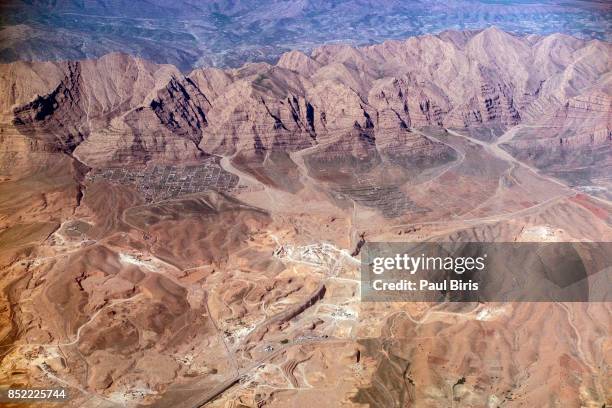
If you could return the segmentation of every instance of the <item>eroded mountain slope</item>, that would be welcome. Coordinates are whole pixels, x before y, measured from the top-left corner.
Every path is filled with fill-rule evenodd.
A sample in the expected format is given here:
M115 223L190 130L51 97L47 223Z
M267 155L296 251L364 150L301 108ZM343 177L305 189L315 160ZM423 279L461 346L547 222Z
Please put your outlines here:
M469 129L472 135L485 140L497 137L506 129L517 124L547 126L546 134L536 136L553 144L561 138L572 139L568 146L589 145L594 149L609 147L611 122L609 84L610 44L596 40L586 41L562 35L518 37L493 28L478 32L446 32L437 36L428 35L361 48L339 45L319 47L309 56L296 51L283 55L277 65L258 63L227 71L209 68L196 69L185 76L171 66L157 65L121 54L110 54L98 60L60 63L18 63L2 65L2 114L5 121L12 121L22 134L48 141L60 148L69 151L89 166L103 166L117 159L143 163L152 160L193 160L207 153L232 154L238 151L249 154L270 150L295 151L340 137L355 140L355 135L369 135L373 140L423 126L437 126ZM514 153L520 156L530 155L538 142L516 143Z

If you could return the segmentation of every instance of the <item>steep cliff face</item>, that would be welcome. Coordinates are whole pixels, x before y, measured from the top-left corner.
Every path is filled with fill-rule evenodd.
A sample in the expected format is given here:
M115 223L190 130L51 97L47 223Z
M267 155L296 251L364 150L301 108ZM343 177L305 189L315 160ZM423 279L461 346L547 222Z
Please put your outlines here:
M304 85L300 76L290 71L264 64L247 67L233 72L232 81L221 95L214 99L209 116L209 125L205 130L200 146L203 150L217 153L230 154L238 150L259 151L275 148L281 150L294 150L309 144L310 137L304 124L306 123L304 95Z
M562 35L517 37L494 28L477 32L447 32L436 36L428 35L361 48L339 45L319 47L310 56L293 51L282 56L276 65L258 63L227 71L211 68L197 69L185 76L172 66L154 64L121 54L110 54L97 60L61 63L17 63L2 66L0 86L3 92L0 104L4 121L12 120L22 134L52 143L65 150L73 151L85 162L102 163L106 160L148 161L194 158L206 153L232 154L239 151L248 154L273 150L292 151L341 138L354 141L357 134L373 140L424 126L464 127L502 130L517 124L553 125L557 131L544 132L550 138L579 129L599 140L609 133L610 92L608 85L610 69L610 44L599 41L588 42Z
M309 56L299 51L291 51L282 55L277 64L277 66L297 72L305 76L312 76L322 65Z
M86 114L80 102L80 91L82 87L81 66L76 63L68 63L67 68L67 74L53 91L43 96L38 96L31 102L18 107L14 111L14 125L22 133L36 139L40 139L56 146L62 150L70 152L89 135L89 129L84 120Z
M173 76L168 85L158 92L157 97L150 102L150 107L163 125L179 137L189 138L195 143L199 143L204 128L208 124L206 112L211 109L211 105L209 101L192 80L185 78L180 79Z
M391 77L382 79L375 81L368 95L368 100L373 109L376 111L375 121L373 125L378 128L389 129L406 129L412 126L411 116L409 114L409 108L407 94L407 85L405 81Z
M5 122L12 120L14 107L26 104L32 101L39 96L47 94L54 90L65 76L66 70L66 63L58 62L16 62L9 64L0 64L0 119Z
M174 67L154 64L122 54L108 54L100 59L61 63L51 66L47 63L10 64L3 67L3 87L17 89L1 101L6 110L2 113L7 122L12 115L12 123L20 133L42 141L64 151L72 152L86 162L96 163L118 157L116 153L126 148L138 156L150 158L164 153L158 148L154 151L142 151L142 144L136 141L130 126L130 115L144 106L149 106L158 92L171 85L171 78L179 72ZM52 76L46 80L37 80L27 83L30 78L37 78L45 73L47 68ZM30 102L22 103L29 96ZM170 139L176 137L168 132Z
M567 99L565 103L520 128L514 138L503 147L520 160L527 162L574 185L583 186L588 189L612 188L609 176L612 172L612 104L612 76L606 75L603 80L574 97Z

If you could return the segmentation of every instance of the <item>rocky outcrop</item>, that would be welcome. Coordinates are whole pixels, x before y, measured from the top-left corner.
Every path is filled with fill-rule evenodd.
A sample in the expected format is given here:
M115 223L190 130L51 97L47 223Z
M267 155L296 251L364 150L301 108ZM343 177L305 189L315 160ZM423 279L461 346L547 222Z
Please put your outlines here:
M610 153L612 146L612 100L610 96L612 92L611 81L609 77L575 97L570 98L562 105L542 115L520 130L512 140L503 146L520 160L531 163L543 170L567 181L573 185L582 185L590 188L595 185L609 185L609 175L612 170L612 157Z
M48 94L36 97L33 101L14 109L14 119L13 123L20 132L36 139L42 139L63 150L70 152L87 137L89 130L83 120L85 113L80 103L79 92L81 79L81 72L79 64L70 62L67 66L67 74L56 88Z
M305 76L312 76L322 65L309 56L299 51L291 51L282 55L277 64L277 66L285 68L299 73Z
M179 136L190 139L196 144L200 141L203 129L208 124L205 112L211 109L211 105L209 101L192 80L188 78L179 79L173 76L167 86L158 92L158 96L150 103L150 107L155 113L163 125L167 127L170 131Z

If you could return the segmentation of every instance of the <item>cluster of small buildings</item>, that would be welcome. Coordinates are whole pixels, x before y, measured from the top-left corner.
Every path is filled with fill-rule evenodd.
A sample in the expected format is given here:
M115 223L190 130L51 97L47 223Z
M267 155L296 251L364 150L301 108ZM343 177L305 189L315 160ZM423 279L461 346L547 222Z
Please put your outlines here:
M87 176L89 181L105 181L110 183L134 186L143 196L147 202L152 202L164 200L188 194L202 192L210 190L223 191L230 191L238 185L239 177L224 170L219 164L219 158L213 157L202 164L186 166L168 165L157 165L140 168L128 168L116 167L92 170Z

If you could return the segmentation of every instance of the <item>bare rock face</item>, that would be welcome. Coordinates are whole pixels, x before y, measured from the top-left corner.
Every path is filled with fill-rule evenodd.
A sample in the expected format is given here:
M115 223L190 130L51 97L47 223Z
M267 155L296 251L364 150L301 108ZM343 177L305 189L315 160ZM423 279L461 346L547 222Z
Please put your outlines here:
M411 126L411 119L408 113L409 112L408 101L406 95L406 85L404 81L393 78L384 78L375 82L368 95L368 100L373 108L376 109L376 126L380 128L390 129L397 128L406 129Z
M80 103L81 73L80 64L70 62L67 66L67 74L56 88L47 95L39 96L31 102L14 109L14 126L23 133L34 138L42 138L61 149L71 152L76 146L84 140L89 132L87 125L83 120L86 114Z
M172 144L172 134L169 141L158 144L148 151L130 126L130 114L151 103L157 92L168 85L172 76L178 72L174 67L158 65L122 54L109 54L97 60L88 60L59 64L55 67L65 73L54 85L43 81L33 84L37 86L28 92L36 95L31 102L19 105L23 96L15 95L3 102L4 106L12 106L13 124L21 133L44 141L67 152L72 152L85 162L96 164L109 160L117 160L122 152L130 151L136 157L148 158L165 155L164 150L158 146ZM23 79L35 75L19 72L12 67L7 72L15 72L11 77L15 84L20 83ZM42 67L36 67L31 70L38 73ZM153 114L154 123L159 121Z
M27 62L16 62L9 64L0 64L0 107L1 117L3 121L10 121L13 116L12 108L14 107L26 104L32 101L39 96L52 92L58 85L65 75L66 67L66 63L56 62L39 62L35 63Z
M612 92L611 81L609 77L600 83L577 96L570 98L561 106L533 121L532 124L520 127L513 139L502 146L520 160L527 162L573 185L583 186L587 191L609 191L610 186L609 175L612 170L612 158L610 154L612 143L612 100L609 96Z
M173 77L170 81L167 86L158 92L158 97L151 102L150 106L158 118L168 129L179 136L188 138L197 143L200 141L203 128L207 125L206 111L210 110L211 106L209 101L206 97L197 87L193 81L188 78L180 79Z
M518 124L554 125L559 130L545 133L554 140L575 129L585 129L583 140L606 140L610 131L609 116L610 93L606 83L610 67L610 44L599 41L585 41L562 35L518 37L493 28L480 31L446 32L436 36L428 35L359 48L342 45L322 46L308 55L295 51L283 55L276 65L258 63L227 71L211 68L197 69L185 76L172 66L158 65L120 54L110 54L97 60L61 63L16 63L2 66L0 86L4 91L0 103L2 117L13 122L22 134L48 142L66 151L74 152L83 162L98 165L111 160L137 161L190 159L206 153L227 154L242 152L248 155L271 151L294 151L339 138L355 140L355 134L366 134L370 137L426 126L483 129L503 130Z
M233 77L227 72L217 68L200 68L192 71L188 76L189 79L193 81L203 94L205 94L209 100L214 100L226 91L226 87L230 85L233 81Z
M277 64L277 66L291 70L299 73L305 76L310 76L314 74L320 67L321 69L321 64L302 52L298 51L292 51L282 55Z

